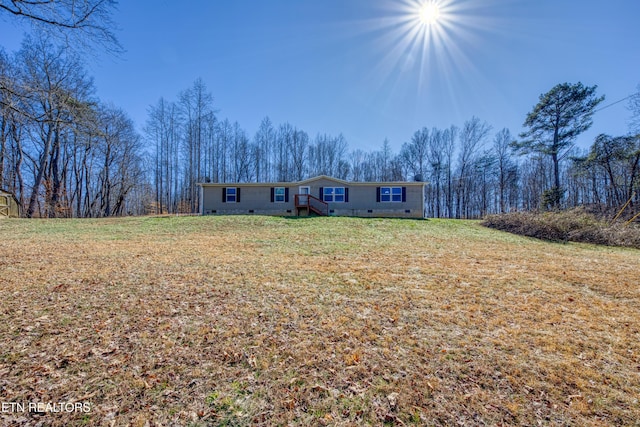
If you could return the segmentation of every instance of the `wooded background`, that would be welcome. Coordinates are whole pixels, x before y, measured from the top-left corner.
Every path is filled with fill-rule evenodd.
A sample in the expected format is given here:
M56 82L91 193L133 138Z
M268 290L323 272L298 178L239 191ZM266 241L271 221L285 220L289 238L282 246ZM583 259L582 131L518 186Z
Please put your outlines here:
M640 203L640 93L629 97L630 128L625 135L599 135L589 149L575 147L576 136L591 126L591 118L603 98L595 95L596 87L560 84L544 95L523 122L528 131L515 137L507 128L494 128L476 116L457 126L427 127L408 132L407 139L396 153L388 140L372 141L373 150L350 149L344 135L310 134L290 123L274 123L266 116L253 136L237 122L221 117L213 95L201 78L171 99L162 97L148 109L148 118L139 131L125 110L97 99L94 84L83 65L81 46L88 44L116 52L121 48L109 28L110 11L115 2L107 0L28 3L20 10L13 1L0 0L0 11L35 24L33 33L25 37L20 51L8 53L0 48L0 187L15 194L26 217L98 217L170 213L196 213L199 204L197 182L275 182L296 181L322 174L353 181L391 181L422 180L428 182L426 197L429 217L478 218L490 213L581 206L585 205L604 212L614 211L630 200L629 213L634 213ZM80 4L87 8L84 15L76 13Z

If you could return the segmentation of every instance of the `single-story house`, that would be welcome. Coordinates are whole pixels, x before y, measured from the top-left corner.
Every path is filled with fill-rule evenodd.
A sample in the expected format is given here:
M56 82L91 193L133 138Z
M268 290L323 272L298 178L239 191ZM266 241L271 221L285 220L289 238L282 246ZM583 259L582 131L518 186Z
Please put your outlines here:
M0 218L7 217L20 217L20 206L19 202L13 193L0 189Z
M425 182L351 182L322 175L298 182L260 183L200 183L200 214L204 215L253 214L283 216L333 215L339 216L423 218L425 214Z

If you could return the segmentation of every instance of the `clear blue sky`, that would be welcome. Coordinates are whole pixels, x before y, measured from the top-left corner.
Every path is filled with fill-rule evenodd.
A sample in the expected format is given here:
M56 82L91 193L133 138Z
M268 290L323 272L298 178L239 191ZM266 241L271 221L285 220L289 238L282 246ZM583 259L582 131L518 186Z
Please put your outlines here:
M236 121L252 136L267 114L276 125L286 121L308 132L312 138L319 132L343 133L351 148L378 149L386 137L396 151L418 128L459 126L474 115L490 123L496 131L507 126L515 136L522 131L521 125L541 94L562 82L597 84L608 105L635 92L640 81L640 0L440 0L441 15L437 25L421 26L416 19L417 0L218 0L212 1L122 0L114 17L121 29L116 33L126 51L119 59L100 55L87 66L95 81L100 99L124 108L142 129L147 108L162 96L171 100L201 76L213 96L220 117ZM598 133L626 134L629 115L625 101L595 114L593 129L581 137L580 145L587 147ZM9 50L18 49L22 31L1 20L0 44Z

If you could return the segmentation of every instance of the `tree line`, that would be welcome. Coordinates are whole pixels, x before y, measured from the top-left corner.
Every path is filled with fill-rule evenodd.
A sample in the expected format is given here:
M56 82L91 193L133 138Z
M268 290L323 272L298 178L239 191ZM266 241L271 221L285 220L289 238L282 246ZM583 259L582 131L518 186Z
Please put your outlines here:
M575 139L592 125L592 116L604 97L595 96L596 87L564 83L541 95L539 102L527 116L524 126L527 130L516 138L506 127L495 131L488 123L474 116L459 127L418 129L395 153L386 139L377 150L349 150L345 136L320 133L313 136L289 123L275 124L266 116L254 135L249 135L239 124L219 117L213 103L213 97L202 80L198 79L172 102L162 98L150 108L144 134L154 153L154 209L158 212L195 212L198 205L197 182L278 182L297 181L319 175L327 175L351 181L396 181L419 180L428 182L426 195L429 217L476 218L492 213L549 208L565 208L587 204L613 210L631 199L630 206L638 205L639 168L640 138L632 133L620 137L599 136L588 151L575 148ZM640 109L632 107L638 98L634 96L630 105L635 117L640 115Z
M427 215L433 217L478 218L490 213L590 205L612 211L626 204L632 213L639 203L640 167L639 96L631 97L632 123L629 134L616 136L600 135L586 151L575 148L575 139L592 125L591 117L603 98L595 95L596 88L579 84L560 84L542 96L525 120L526 131L516 137L506 128L495 130L486 122L474 116L459 126L418 128L396 153L387 139L375 150L350 150L345 136L322 133L312 135L290 123L275 124L266 116L252 136L238 123L221 117L202 78L170 100L161 97L150 109L141 136L132 121L122 109L96 98L94 84L75 51L53 44L47 37L26 37L20 50L10 55L0 49L0 186L16 194L26 217L97 217L159 213L197 213L200 182L275 182L298 181L321 174L352 181L393 181L420 180L428 183L426 189Z
M93 81L87 74L78 55L61 46L56 46L43 36L25 37L20 50L10 55L0 49L0 185L16 195L26 217L88 217L122 215L129 213L144 213L131 197L143 189L146 178L142 140L136 132L134 123L122 109L102 102L96 97Z

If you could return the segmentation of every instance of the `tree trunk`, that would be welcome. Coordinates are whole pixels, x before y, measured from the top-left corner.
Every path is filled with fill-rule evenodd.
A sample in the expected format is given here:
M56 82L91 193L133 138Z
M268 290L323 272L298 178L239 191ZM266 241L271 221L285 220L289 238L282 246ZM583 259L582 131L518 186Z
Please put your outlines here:
M28 218L32 218L38 203L38 195L45 171L47 167L48 159L50 154L53 136L53 129L50 125L46 136L44 149L40 159L40 164L36 176L30 199L26 215Z
M49 207L49 217L53 218L57 217L59 208L61 187L61 183L59 166L60 156L60 134L58 129L54 133L54 142L52 148L50 167L50 176L52 188L51 187L50 200L48 201Z
M8 130L7 121L5 116L3 114L2 119L0 126L0 188L4 186L5 157L6 149L6 145Z
M554 151L552 154L552 159L554 171L554 185L553 192L552 207L556 209L560 207L561 198L560 179L559 162L558 153Z

